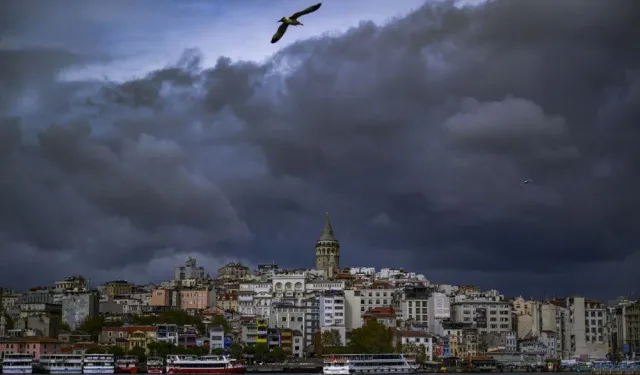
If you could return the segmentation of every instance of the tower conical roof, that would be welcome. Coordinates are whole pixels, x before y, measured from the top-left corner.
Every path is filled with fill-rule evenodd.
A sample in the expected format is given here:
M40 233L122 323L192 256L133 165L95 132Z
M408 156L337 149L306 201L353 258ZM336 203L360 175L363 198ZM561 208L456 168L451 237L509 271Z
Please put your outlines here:
M334 235L330 221L330 216L329 212L326 213L325 224L323 230L319 239L319 241L337 241Z

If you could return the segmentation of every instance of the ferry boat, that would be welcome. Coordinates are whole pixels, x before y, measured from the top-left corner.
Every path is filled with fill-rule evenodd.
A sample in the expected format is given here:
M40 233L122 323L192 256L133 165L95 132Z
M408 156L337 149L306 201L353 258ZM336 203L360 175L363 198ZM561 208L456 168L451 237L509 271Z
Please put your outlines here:
M138 374L137 362L138 364L138 356L124 356L116 359L115 364L115 373L121 373Z
M164 371L164 362L162 357L148 357L147 360L146 365L147 369L147 373L152 374L162 374Z
M192 355L167 355L166 373L171 374L187 373L190 374L204 373L225 374L244 374L246 370L245 366L239 363L238 361L227 356L204 356L200 357Z
M83 356L74 354L42 354L37 364L37 372L41 371L46 374L56 374L69 373L78 374L82 373Z
M418 372L419 366L413 357L398 353L389 353L387 354L354 354L334 355L326 356L323 368L323 373L329 375L364 374L412 374Z
M349 364L346 359L342 358L337 358L333 357L331 358L325 358L324 363L323 370L323 374L332 375L350 375L350 368Z
M3 374L33 374L33 369L34 360L32 354L22 353L5 353L3 358L2 365L2 370Z
M111 354L88 354L84 356L83 363L83 367L82 372L85 374L114 374L114 356Z

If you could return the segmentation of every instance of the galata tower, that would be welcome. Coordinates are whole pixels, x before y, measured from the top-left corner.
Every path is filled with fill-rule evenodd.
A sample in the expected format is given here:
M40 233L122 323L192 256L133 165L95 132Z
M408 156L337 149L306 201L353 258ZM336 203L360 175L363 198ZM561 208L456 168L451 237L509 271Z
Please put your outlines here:
M339 272L340 246L339 242L335 237L331 226L329 213L327 211L326 215L324 228L319 239L316 243L316 270L325 270L325 276L328 278L334 278Z

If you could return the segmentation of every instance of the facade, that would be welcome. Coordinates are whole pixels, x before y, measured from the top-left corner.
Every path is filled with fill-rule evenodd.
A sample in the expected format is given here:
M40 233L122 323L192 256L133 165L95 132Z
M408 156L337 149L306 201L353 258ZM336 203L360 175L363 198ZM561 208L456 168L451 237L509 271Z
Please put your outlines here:
M563 299L557 299L551 302L559 306L566 308L568 312L568 321L563 321L566 324L564 336L563 350L568 351L569 357L594 358L605 358L609 350L609 342L607 328L606 309L604 304L595 300L588 299L582 296L571 296Z
M615 308L613 323L614 321L613 332L615 335L613 342L615 348L615 352L622 353L625 358L632 358L640 356L640 302L636 301L634 302L628 302L621 304Z
M335 237L331 226L329 212L326 216L324 228L319 239L316 243L316 253L315 257L316 263L316 269L324 271L326 277L330 279L336 276L339 272L340 248L339 242Z
M427 317L428 329L431 333L442 336L444 333L443 322L450 319L451 315L450 310L450 303L449 298L446 294L439 292L434 292L429 297L427 303Z
M493 296L488 295L476 296L458 295L450 305L451 311L451 318L454 322L465 323L471 323L478 329L479 333L499 333L511 331L512 327L512 319L511 306L501 295Z
M402 319L405 321L410 321L420 323L428 323L428 301L430 294L430 290L424 286L404 286L400 300L400 307L402 314Z
M72 276L64 278L63 280L61 280L54 283L56 293L57 292L77 292L86 291L90 289L90 282L81 276Z
M425 332L417 331L399 331L397 334L399 341L402 346L402 353L418 354L414 352L407 352L406 348L417 347L423 347L425 355L429 361L433 361L434 351L434 347L433 340L431 336Z
M209 341L210 355L213 349L225 349L224 341L225 335L224 329L222 325L214 325L209 328Z
M375 282L365 288L361 288L361 315L368 311L377 308L386 308L394 306L395 296L396 290L392 285L386 282Z
M44 354L58 354L62 352L63 343L58 340L48 337L11 337L13 338L0 339L0 354L19 353L32 354L36 360L40 359L40 356Z
M156 326L157 332L157 340L158 342L178 344L178 326L175 324L159 324Z
M212 290L203 289L201 290L179 290L180 298L180 308L183 310L203 310L215 306L215 292Z
M174 280L179 281L190 279L205 279L205 272L203 267L198 267L195 259L189 257L187 261L185 261L184 266L175 267L174 272Z
M239 263L230 263L219 269L218 268L217 278L223 280L236 280L244 277L249 274L249 268Z
M346 342L345 311L345 297L343 291L326 291L319 298L319 310L320 326L321 332L332 330L335 330L339 332L341 342L344 346Z
M87 318L95 316L99 313L99 303L100 299L98 291L75 291L73 292L65 292L62 298L61 304L62 314L62 321L66 323L73 331L84 322Z
M111 297L123 297L128 296L132 293L133 285L128 282L124 280L115 280L117 281L112 281L105 283L104 288L105 294Z

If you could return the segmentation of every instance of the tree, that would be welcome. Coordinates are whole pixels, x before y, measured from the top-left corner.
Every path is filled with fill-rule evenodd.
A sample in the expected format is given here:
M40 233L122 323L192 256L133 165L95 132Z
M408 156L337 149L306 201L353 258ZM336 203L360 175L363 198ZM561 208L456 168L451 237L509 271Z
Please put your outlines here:
M129 350L127 354L138 357L138 359L142 362L146 360L146 351L144 347L139 346L135 346Z
M188 325L195 326L201 334L205 334L205 325L199 317L190 315L185 311L176 309L164 311L158 315L152 316L131 316L131 324L144 325L165 324Z
M216 348L212 350L212 354L215 355L223 355L224 353L224 349L222 348Z
M97 346L89 348L86 350L86 354L103 354L105 353L105 349Z
M96 315L94 316L88 316L82 323L78 328L78 330L85 332L90 335L93 341L97 341L100 334L105 324L105 320L103 315Z
M59 326L59 329L62 331L70 332L72 331L69 325L65 322L61 322Z
M234 342L231 346L229 351L232 358L239 359L241 359L243 355L244 351L244 349L240 343Z
M225 319L223 315L214 315L211 320L211 325L219 325L223 326L225 334L226 333L230 333L231 331L231 327L227 320Z
M258 343L255 345L254 356L257 361L263 361L266 355L269 351L267 344L263 343Z
M321 334L321 345L325 348L329 348L338 347L343 345L341 336L339 331L335 329L331 329L326 331Z
M111 354L117 357L125 355L125 351L122 347L115 345L107 347L104 350L105 353Z
M269 359L273 360L271 361L279 362L283 361L286 357L286 353L284 351L282 347L277 346L272 349L268 354Z
M6 324L5 329L5 330L9 331L8 330L14 329L14 322L13 320L8 313L7 314L5 310L4 315Z
M350 351L354 353L372 354L379 353L389 353L393 352L393 344L394 334L391 329L380 323L372 319L366 322L361 328L354 329L352 332L351 339L349 346Z

